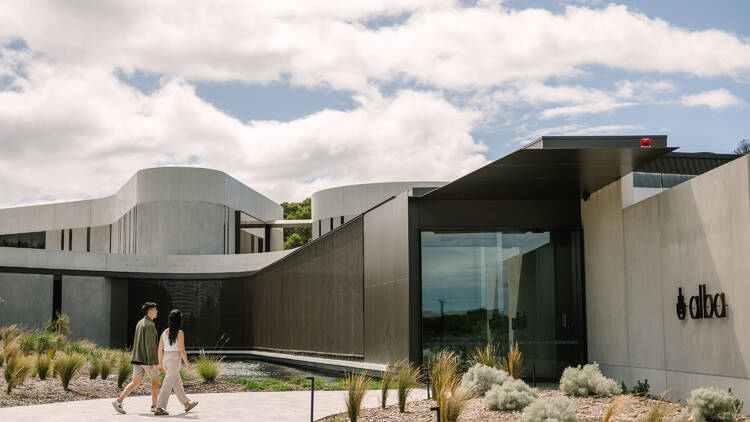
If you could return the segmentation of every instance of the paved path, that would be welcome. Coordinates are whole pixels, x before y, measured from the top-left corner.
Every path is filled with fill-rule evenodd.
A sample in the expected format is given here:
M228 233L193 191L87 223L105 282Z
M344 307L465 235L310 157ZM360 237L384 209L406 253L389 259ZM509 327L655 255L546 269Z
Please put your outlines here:
M129 397L125 400L124 407L128 414L122 415L116 413L110 403L114 399L102 399L16 407L0 408L0 421L119 421L123 422L165 419L212 421L243 421L306 422L310 417L310 391L294 391L292 392L254 392L190 394L189 399L199 401L199 405L189 413L185 414L180 403L172 396L168 408L169 416L156 417L149 413L150 396ZM344 391L321 391L315 393L315 419L345 411ZM363 408L377 407L380 391L369 391L364 398ZM426 390L416 390L410 395L409 400L426 399ZM397 400L396 391L391 389L389 397L389 404L395 404Z

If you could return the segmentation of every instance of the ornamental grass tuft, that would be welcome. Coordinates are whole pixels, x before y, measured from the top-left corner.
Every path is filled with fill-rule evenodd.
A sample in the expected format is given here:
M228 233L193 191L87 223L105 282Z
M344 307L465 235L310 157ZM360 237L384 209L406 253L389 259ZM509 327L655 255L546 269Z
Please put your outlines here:
M117 382L118 388L122 388L125 383L132 374L133 372L133 367L130 355L127 351L123 352L122 351L117 353L117 363L118 367L117 376Z
M345 396L345 402L347 410L347 415L351 422L357 422L361 409L362 401L370 383L370 379L363 373L353 374L355 373L348 373L345 382L346 387Z
M456 422L461 412L473 395L471 390L462 386L458 377L454 377L446 387L440 405L442 422Z
M381 408L385 409L387 407L387 403L388 391L392 383L396 377L397 372L400 364L401 364L405 361L400 361L393 365L387 365L383 375L381 389L381 395L380 402Z
M213 383L218 377L222 371L222 365L223 357L219 357L206 354L204 349L201 349L198 357L193 360L193 364L195 365L198 375L207 383Z
M523 374L523 353L520 349L516 341L510 348L506 357L503 359L500 367L511 376L516 379L519 379Z
M398 396L399 412L404 413L408 395L413 389L420 385L422 380L422 376L420 368L407 360L403 360L398 363L397 376L397 386Z
M499 345L494 343L490 337L487 344L483 347L476 346L470 356L470 360L476 364L481 364L488 367L495 368L501 368L503 363L498 359Z
M15 339L11 339L13 340L8 340L4 342L3 356L0 362L5 364L16 355L23 355L19 346L15 341Z
M52 363L52 359L50 355L38 355L36 362L36 373L40 380L45 380L49 374Z
M64 390L69 391L69 383L78 373L82 369L86 362L86 357L79 353L74 352L72 353L64 353L56 357L53 361L53 369L54 375L60 377Z
M33 367L32 359L19 353L13 355L8 359L6 361L4 369L4 377L7 383L6 394L10 394L13 388L23 383L32 371Z
M608 422L612 421L615 415L619 409L624 404L624 400L622 396L621 396L613 400L609 406L601 422Z
M0 340L5 344L6 344L21 334L21 330L14 324L8 326L0 328Z
M444 348L428 362L428 374L431 382L432 394L438 402L440 396L439 392L444 390L447 383L451 381L453 377L457 376L459 362L456 354L448 349Z

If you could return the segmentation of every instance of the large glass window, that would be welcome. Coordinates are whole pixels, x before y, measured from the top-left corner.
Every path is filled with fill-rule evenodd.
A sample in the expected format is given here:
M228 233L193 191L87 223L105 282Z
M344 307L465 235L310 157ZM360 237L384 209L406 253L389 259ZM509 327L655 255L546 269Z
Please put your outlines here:
M491 337L506 352L509 345L516 341L526 356L527 375L554 378L569 364L577 364L584 360L582 296L580 275L579 231L529 232L497 231L452 232L442 231L422 231L421 237L423 356L428 359L443 347L448 347L465 356L477 346L483 346Z
M13 247L26 248L43 249L45 248L46 232L34 232L30 233L24 233L14 234L0 235L0 247Z

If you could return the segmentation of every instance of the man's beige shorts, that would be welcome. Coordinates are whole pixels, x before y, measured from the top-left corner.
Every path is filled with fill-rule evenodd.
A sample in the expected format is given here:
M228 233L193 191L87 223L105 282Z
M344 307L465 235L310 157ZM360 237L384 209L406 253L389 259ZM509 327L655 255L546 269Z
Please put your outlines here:
M140 377L144 375L144 373L148 375L150 379L158 379L159 375L158 369L158 365L152 365L150 370L148 365L141 365L135 364L133 372L133 379Z

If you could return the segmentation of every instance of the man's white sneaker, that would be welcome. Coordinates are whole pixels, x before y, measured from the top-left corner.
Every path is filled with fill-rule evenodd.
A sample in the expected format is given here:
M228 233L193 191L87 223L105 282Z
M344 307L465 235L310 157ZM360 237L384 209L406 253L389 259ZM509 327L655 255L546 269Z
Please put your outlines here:
M156 408L155 406L151 406L150 411L151 413L155 413L156 412Z
M126 412L123 407L121 403L117 400L114 400L112 403L113 406L116 411L122 414L126 414Z

